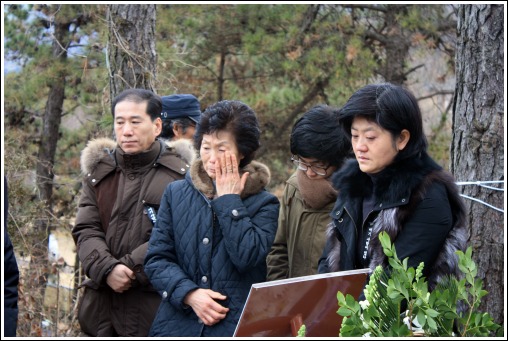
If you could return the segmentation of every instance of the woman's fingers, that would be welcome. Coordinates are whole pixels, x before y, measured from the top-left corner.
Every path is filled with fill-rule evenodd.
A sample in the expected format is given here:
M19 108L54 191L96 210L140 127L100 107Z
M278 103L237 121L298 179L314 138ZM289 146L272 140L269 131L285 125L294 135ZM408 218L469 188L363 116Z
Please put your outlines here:
M230 153L229 161L230 159L232 173L236 175L238 174L238 165L235 154Z
M229 151L226 151L224 154L225 159L226 169L228 173L232 173L233 170L231 160L231 155Z
M238 165L236 161L236 156L232 153L228 151L226 151L223 156L223 160L227 173L232 173L230 174L237 173L238 171Z
M230 152L231 151L226 151L221 157L217 159L216 164L216 169L220 167L220 171L216 173L216 181L217 195L221 196L225 194L240 194L243 190L248 174L240 177L239 169L236 155Z
M238 174L238 166L235 155L228 151L226 151L220 158L220 166L222 175L229 175Z

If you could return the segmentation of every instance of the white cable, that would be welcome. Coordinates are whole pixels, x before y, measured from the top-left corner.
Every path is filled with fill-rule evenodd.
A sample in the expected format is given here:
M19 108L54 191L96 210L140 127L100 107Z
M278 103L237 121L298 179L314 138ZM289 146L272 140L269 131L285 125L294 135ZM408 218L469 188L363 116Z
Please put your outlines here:
M504 185L504 181L476 181L474 182L456 182L457 185L478 185L478 186L494 190L499 191L504 191L504 189L502 188L495 187L484 185L487 184L496 184L503 183Z
M491 205L481 200L471 197L468 196L463 194L460 194L460 196L467 198L471 200L476 201L485 205L491 208L501 212L504 213L504 210Z
M456 182L457 185L478 185L478 186L493 190L500 191L504 191L504 188L500 188L484 185L487 184L500 184L500 183L504 184L503 180L499 181L483 181L461 182ZM479 199L474 198L463 194L460 194L460 196L483 204L487 206L500 212L504 213L504 210L489 204Z

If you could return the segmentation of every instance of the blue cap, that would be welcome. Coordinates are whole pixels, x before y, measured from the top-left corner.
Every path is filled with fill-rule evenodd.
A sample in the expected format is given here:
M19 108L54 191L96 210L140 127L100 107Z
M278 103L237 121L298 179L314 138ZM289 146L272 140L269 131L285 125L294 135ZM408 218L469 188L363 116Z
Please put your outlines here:
M200 104L198 100L194 95L190 94L176 94L174 95L162 96L162 108L161 117L163 120L168 119L184 118L188 118L198 123L201 115Z

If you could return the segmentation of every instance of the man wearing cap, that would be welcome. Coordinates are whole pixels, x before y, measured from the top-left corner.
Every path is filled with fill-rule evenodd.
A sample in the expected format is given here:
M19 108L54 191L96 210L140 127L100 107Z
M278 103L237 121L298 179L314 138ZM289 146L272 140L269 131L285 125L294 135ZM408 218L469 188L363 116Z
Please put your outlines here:
M191 94L173 94L175 95L163 96L162 99L162 109L161 116L163 123L162 131L160 135L161 138L174 141L182 138L192 140L195 130L196 125L199 121L201 115L200 104L197 98Z

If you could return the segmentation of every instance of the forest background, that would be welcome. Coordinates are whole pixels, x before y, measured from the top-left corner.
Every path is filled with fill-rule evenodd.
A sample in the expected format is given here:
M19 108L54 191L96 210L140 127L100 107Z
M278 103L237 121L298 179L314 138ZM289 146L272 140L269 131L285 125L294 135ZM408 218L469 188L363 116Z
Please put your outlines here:
M202 109L221 99L238 99L250 105L257 113L262 129L262 146L256 157L271 167L272 179L269 190L280 196L285 181L295 169L289 161L289 133L294 122L313 105L323 103L339 107L359 88L369 83L388 81L405 86L414 92L422 108L430 154L462 184L461 193L472 200L465 200L469 212L470 240L488 295L481 306L503 325L505 306L505 258L504 199L505 158L504 153L505 119L504 110L504 31L506 12L505 3L480 5L340 4L161 4L131 5L3 4L2 13L4 41L2 70L3 106L3 155L2 170L9 182L9 214L8 229L21 267L18 336L76 336L78 331L75 312L80 274L71 238L55 252L55 235L68 235L73 225L81 186L80 152L91 138L112 135L111 98L129 86L147 88L162 96L175 93L192 93L200 99Z

